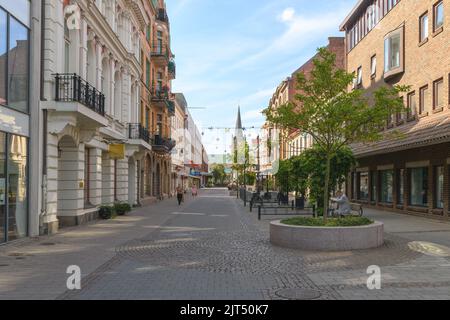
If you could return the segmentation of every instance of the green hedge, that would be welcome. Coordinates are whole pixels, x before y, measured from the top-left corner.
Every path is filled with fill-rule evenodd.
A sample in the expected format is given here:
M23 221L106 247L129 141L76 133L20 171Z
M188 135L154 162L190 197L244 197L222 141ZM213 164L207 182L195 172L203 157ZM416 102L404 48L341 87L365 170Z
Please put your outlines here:
M345 227L360 226L364 226L369 225L374 223L374 221L369 219L365 217L355 217L349 216L351 217L339 218L329 218L326 223L322 218L315 218L299 217L282 220L281 223L288 225L297 226L301 226L334 227Z

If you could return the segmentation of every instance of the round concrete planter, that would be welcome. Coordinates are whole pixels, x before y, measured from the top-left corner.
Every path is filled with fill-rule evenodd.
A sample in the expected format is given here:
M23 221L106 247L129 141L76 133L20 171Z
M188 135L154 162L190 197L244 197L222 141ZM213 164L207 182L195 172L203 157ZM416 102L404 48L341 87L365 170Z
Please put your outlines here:
M270 240L272 244L283 247L297 249L323 251L339 251L368 249L380 247L384 242L384 227L383 223L377 222L367 226L347 227L318 227L294 226L283 224L279 221L273 221L270 226Z

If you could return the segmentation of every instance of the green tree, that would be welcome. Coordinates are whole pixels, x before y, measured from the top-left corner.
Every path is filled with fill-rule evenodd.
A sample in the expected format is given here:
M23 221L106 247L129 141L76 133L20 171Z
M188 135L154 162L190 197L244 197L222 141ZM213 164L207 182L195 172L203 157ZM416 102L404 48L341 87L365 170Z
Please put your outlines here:
M329 191L330 187L331 161L336 153L349 144L361 142L371 142L379 140L383 137L382 128L384 127L388 118L397 113L406 111L402 99L398 96L408 88L404 86L382 86L370 95L362 89L348 90L355 78L355 73L348 73L344 70L335 67L336 56L325 48L319 48L317 57L313 62L314 66L309 77L300 72L297 77L299 93L296 97L298 104L288 103L274 110L269 108L264 111L268 121L286 129L298 129L304 133L311 135L316 145L322 149L325 154L325 178L323 191L324 195L323 211L328 212ZM324 219L327 220L327 214L324 214Z
M301 167L300 171L302 175L302 187L309 190L309 194L311 201L317 203L319 208L322 209L324 204L324 194L323 189L325 184L326 174L326 153L323 149L316 145L305 151L298 157L294 161L298 163ZM356 160L350 148L345 146L333 154L330 163L330 172L329 193L345 182L348 173L356 163Z
M226 174L225 173L225 166L222 164L218 164L217 166L216 164L212 170L212 174L214 178L214 183L217 185L223 185Z

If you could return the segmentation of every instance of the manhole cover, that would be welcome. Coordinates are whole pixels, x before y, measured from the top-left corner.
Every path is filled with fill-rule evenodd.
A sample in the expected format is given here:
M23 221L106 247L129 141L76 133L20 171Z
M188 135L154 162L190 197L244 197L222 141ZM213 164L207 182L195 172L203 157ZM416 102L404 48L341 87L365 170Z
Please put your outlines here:
M321 293L319 291L306 289L296 288L289 288L287 289L282 289L276 292L276 295L282 298L292 300L312 300L317 299L321 297Z

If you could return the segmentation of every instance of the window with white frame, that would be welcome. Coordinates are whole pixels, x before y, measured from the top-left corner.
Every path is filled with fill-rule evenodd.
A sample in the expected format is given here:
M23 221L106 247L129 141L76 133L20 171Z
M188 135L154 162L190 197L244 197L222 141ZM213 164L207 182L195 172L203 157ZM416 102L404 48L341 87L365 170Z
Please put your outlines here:
M444 11L443 2L442 0L440 1L434 5L434 24L433 22L434 27L434 31L435 31L443 26L444 20Z
M428 37L428 13L424 13L420 18L420 42L421 42L425 41Z
M403 27L398 29L391 32L385 37L384 52L384 63L385 79L393 75L400 73L404 71L403 51L404 45L404 36Z
M361 86L362 84L362 66L360 66L357 70L357 79L356 77L357 81L356 84L357 86Z
M373 78L376 74L377 62L376 55L373 55L371 58L371 75Z

